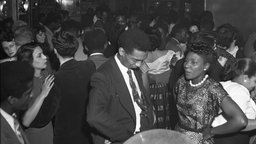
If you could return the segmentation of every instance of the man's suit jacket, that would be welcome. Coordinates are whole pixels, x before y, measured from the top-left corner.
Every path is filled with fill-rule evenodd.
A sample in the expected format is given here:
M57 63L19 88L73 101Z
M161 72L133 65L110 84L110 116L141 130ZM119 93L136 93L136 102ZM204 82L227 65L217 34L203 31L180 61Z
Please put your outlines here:
M95 70L95 64L91 61L83 61L69 60L62 65L55 75L54 85L49 94L44 101L42 106L37 116L30 126L35 127L41 127L47 125L54 117L54 144L84 144L88 143L89 131L89 127L86 121L86 109L88 101L89 89L90 83L90 78L92 74Z
M104 63L109 59L107 58L103 55L91 55L93 56L89 56L88 60L89 60L93 61L96 67L97 70L103 63Z
M134 108L131 97L121 72L114 58L112 58L102 65L92 77L91 82L92 87L89 98L89 102L87 110L87 119L89 124L94 128L93 139L95 144L104 144L104 140L106 139L114 143L121 143L131 137L134 133L135 128L136 124L136 117ZM146 125L141 131L153 128L153 108L150 102L149 95L144 88L142 83L142 79L138 71L134 71L139 85L141 90L145 97L149 108L148 111L147 123L143 123Z
M0 114L1 116L1 144L21 144L18 139L17 136L10 126L9 124L4 117ZM24 141L25 144L29 144L29 142L23 130L21 130L21 133L23 137Z

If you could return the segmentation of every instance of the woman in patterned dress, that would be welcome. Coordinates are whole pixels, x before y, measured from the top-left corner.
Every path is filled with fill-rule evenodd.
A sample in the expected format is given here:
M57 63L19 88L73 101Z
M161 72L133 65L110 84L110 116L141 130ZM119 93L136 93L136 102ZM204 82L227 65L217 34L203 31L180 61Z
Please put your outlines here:
M236 104L229 96L220 84L207 75L210 70L211 63L216 60L214 50L207 44L200 42L190 44L188 48L188 52L185 59L184 65L185 75L180 78L177 83L174 90L176 97L179 120L178 124L177 124L175 129L185 134L193 140L197 144L208 144L213 143L212 137L215 135L225 134L239 131L244 128L247 124L247 120L245 116L241 110ZM226 123L215 128L211 128L211 124L214 118L218 113L221 108L223 112L229 118Z

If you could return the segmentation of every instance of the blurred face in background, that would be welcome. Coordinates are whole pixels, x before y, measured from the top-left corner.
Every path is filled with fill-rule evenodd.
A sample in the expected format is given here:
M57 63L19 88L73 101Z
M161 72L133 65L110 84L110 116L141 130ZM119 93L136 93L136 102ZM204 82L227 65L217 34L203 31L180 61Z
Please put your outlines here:
M117 16L116 21L119 25L126 25L126 20L124 16Z
M180 33L178 38L179 42L183 43L187 43L187 42L189 38L188 30L186 29L182 29L182 31Z
M15 56L17 52L17 48L14 41L3 41L2 44L3 49L6 54L10 57L14 57Z
M251 91L255 90L256 86L256 73L255 75L249 78L246 74L246 76L244 76L244 80L242 85L246 87L249 91Z
M41 31L40 31L36 34L36 38L39 43L44 43L46 39L46 37L45 32Z

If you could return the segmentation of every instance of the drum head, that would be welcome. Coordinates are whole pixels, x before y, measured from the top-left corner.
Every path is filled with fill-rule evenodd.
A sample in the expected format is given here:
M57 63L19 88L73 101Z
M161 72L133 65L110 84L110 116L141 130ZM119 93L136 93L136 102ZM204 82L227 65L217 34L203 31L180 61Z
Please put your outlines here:
M139 133L133 136L127 140L124 144L194 144L187 136L181 133L175 131L162 129L153 129L155 130L150 130Z

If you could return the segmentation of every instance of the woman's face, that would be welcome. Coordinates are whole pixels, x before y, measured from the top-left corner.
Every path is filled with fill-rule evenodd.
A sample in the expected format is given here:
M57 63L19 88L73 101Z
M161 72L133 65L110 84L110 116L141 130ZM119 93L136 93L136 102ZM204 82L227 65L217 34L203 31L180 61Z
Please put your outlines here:
M38 46L37 46L34 51L32 55L33 57L33 64L32 64L35 69L42 69L46 68L47 64L47 58L43 53L42 49Z
M36 38L39 43L44 43L46 38L45 32L40 31L36 34Z
M2 44L3 49L6 54L10 57L11 57L15 56L17 52L17 48L14 41L3 41Z
M248 77L244 80L244 84L243 84L249 91L253 91L256 87L256 75L253 76L249 78Z
M205 63L203 58L199 55L193 52L189 52L186 57L185 60L184 65L185 75L186 79L191 80L195 85L195 83L199 83L203 78L205 74L206 68L207 70L207 65Z

